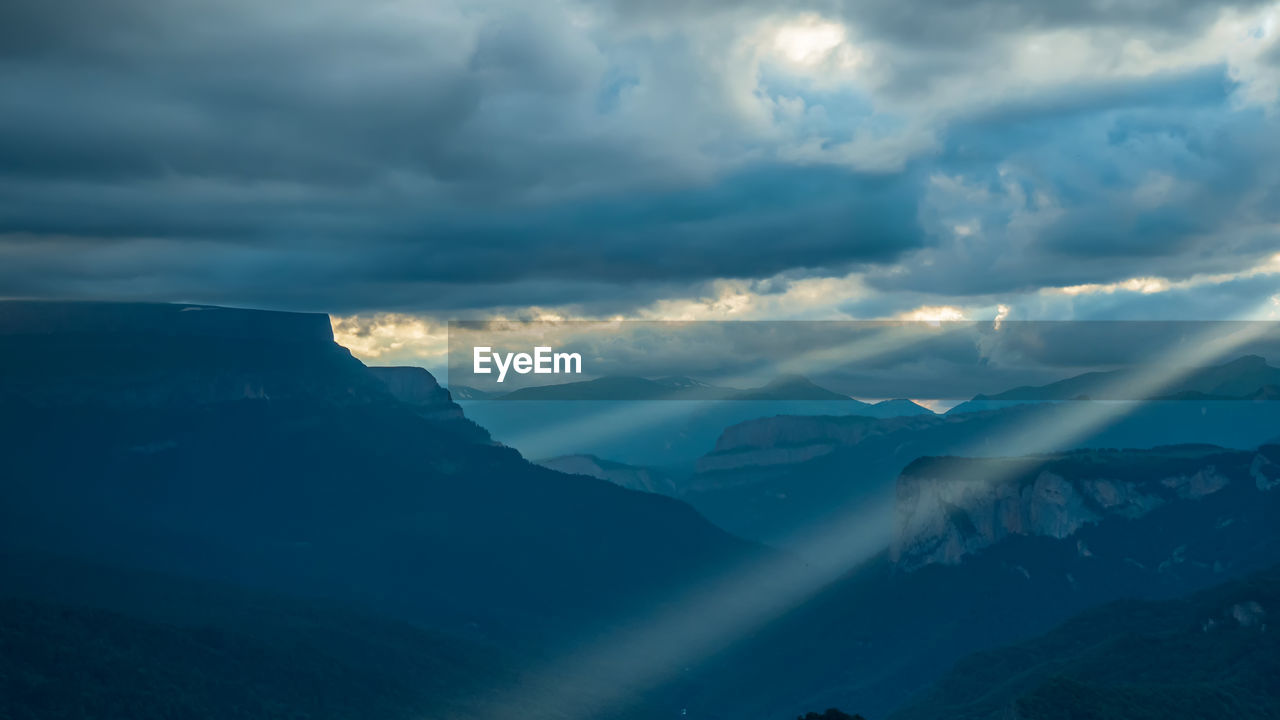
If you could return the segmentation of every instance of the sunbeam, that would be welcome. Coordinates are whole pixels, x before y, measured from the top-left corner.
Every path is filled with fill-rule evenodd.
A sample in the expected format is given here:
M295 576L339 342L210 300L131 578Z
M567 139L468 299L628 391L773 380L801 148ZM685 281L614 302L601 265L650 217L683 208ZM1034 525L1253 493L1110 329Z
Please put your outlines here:
M631 620L625 627L573 652L496 702L494 718L505 717L511 708L554 709L557 717L586 720L623 701L628 694L656 686L684 668L795 607L852 568L889 546L893 531L892 507L873 501L802 537L796 551L803 557L827 559L823 562L800 563L788 557L777 557L726 573L656 614ZM1132 401L1083 401L1070 403L1064 412L1051 414L1052 426L1023 428L995 441L999 445L1026 441L1036 454L1071 447L1096 429L1130 411L1135 404L1168 388L1188 373L1276 330L1277 325L1269 322L1244 322L1225 326L1215 325L1202 336L1162 350L1157 364L1119 380L1113 392ZM958 478L971 492L1006 478L1002 477ZM1025 462L1005 465L1006 473L1015 473L1037 460L1029 457ZM1168 359L1175 350L1182 361L1175 364ZM586 683L594 683L589 692L582 692Z

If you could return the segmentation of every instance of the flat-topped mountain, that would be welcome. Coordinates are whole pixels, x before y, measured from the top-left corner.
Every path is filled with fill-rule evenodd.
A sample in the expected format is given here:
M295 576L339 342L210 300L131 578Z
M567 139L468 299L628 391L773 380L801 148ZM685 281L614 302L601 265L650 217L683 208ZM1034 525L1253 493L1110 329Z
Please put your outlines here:
M225 403L248 399L286 400L332 404L365 404L388 401L388 390L342 347L335 344L326 314L279 313L189 305L0 301L0 340L6 351L0 355L0 398L43 407L99 404L115 407L173 407Z
M491 444L485 432L459 416L426 370L369 370L333 341L325 316L173 306L63 303L0 303L0 383L0 550L27 549L349 602L414 622L486 633L570 637L576 630L646 603L760 551L712 526L686 505L669 498L627 491L594 478L562 474L530 464L511 449Z

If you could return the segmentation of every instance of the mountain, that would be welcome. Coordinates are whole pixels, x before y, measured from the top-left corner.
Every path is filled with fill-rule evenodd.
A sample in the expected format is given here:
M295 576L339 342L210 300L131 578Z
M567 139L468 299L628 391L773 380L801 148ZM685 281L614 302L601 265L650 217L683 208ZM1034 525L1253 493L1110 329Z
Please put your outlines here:
M1010 471L1007 458L935 458L916 461L901 481L899 519L918 514L922 496L935 496L942 518L938 522L902 524L897 549L869 559L792 611L701 667L686 704L700 715L721 702L721 718L743 715L787 717L815 707L856 708L869 717L881 717L917 698L956 662L971 653L1031 638L1092 607L1127 598L1157 600L1185 595L1280 563L1280 493L1280 446L1244 451L1196 446L1138 450L1095 449L1022 458ZM998 487L994 493L956 493L953 486L976 476L989 478ZM934 549L953 547L955 538L975 540L963 552L939 556ZM923 548L927 556L903 551Z
M778 416L853 415L869 417L926 416L934 413L908 400L892 400L871 404L842 396L838 399L672 399L644 403L633 400L599 399L587 403L569 399L504 402L461 401L467 415L492 433L495 439L534 457L588 454L628 464L652 467L676 468L683 473L712 448L725 428L745 421ZM688 398L679 390L655 389L651 380L635 379L633 397ZM781 393L748 391L750 396L783 398L796 388ZM826 396L827 391L812 385L812 394Z
M452 399L461 400L482 400L493 399L503 394L484 391L476 388L464 385L455 385L451 384L448 389Z
M1134 397L1127 389L1127 380L1140 378L1140 374L1150 371L1142 368L1104 372L1091 372L1041 386L1023 386L992 395L980 395L951 409L948 413L955 414L995 408L1008 403L1043 402L1089 399L1098 400L1147 400L1156 399L1202 401L1211 400L1256 400L1274 398L1280 385L1280 369L1268 365L1265 359L1256 355L1247 355L1217 366L1194 369L1170 387L1161 389L1156 398Z
M859 402L846 395L842 395L818 386L808 379L798 375L785 375L777 378L758 388L738 391L731 393L728 398L734 400L786 400Z
M179 305L0 302L0 550L43 552L310 597L329 598L416 623L536 644L543 652L596 624L606 623L762 551L713 527L686 505L669 498L632 492L586 476L561 474L530 464L455 412L425 371L370 371L333 341L327 316Z
M1229 717L1250 720L1280 716L1280 636L1272 629L1280 610L1280 566L1173 601L1116 603L1078 615L1048 634L1007 647L983 652L960 661L923 700L894 715L894 720L997 720L1010 717L1045 720L1067 717L1093 717L1111 720L1169 720Z
M678 493L677 481L671 475L660 470L628 465L605 460L591 455L570 455L538 461L539 465L562 473L586 475L597 478L631 490L654 493L676 497Z
M639 377L619 376L608 376L590 380L521 388L505 394L497 395L496 399L511 401L583 401L720 400L736 392L731 389L712 386L684 378L665 378L656 380Z
M872 417L893 417L919 415L933 415L935 412L908 399L900 398L880 401L872 405Z
M1025 472L1026 458L923 458L910 464L898 479L896 535L890 550L890 559L901 568L910 569L933 563L958 564L965 557L1015 535L1063 538L1110 518L1135 520L1177 500L1199 499L1224 489L1232 480L1218 464L1203 464L1204 457L1223 457L1221 448L1210 446L1181 446L1114 453L1082 451L1036 459L1034 472ZM1266 455L1258 454L1247 470L1261 490L1280 482L1280 467L1269 462ZM1105 466L1107 475L1098 475L1097 464ZM1191 460L1194 473L1184 472Z
M792 375L777 378L757 388L741 389L715 386L682 376L653 379L623 376L609 376L591 380L522 388L496 397L503 400L519 400L523 401L552 400L676 401L681 400L704 401L708 400L739 401L835 401L866 404L818 386L806 378Z
M1071 432L1059 437L1054 428L1080 428L1082 406L1075 403L1008 403L997 409L956 414L904 416L883 418L823 415L762 417L727 427L716 441L714 448L696 461L695 471L683 482L679 496L718 525L744 538L791 547L795 537L806 529L833 522L867 503L891 503L898 475L916 458L934 455L999 456L1074 448L1138 448L1201 442L1236 448L1256 447L1270 440L1280 423L1280 405L1272 403L1196 403L1176 401L1157 401L1132 405L1084 426L1085 432Z

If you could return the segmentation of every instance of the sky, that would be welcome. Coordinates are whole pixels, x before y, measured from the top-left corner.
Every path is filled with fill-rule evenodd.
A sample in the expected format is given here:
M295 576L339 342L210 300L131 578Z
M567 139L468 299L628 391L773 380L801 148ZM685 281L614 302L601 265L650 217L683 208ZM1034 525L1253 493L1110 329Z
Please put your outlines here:
M339 340L370 362L437 363L447 320L460 318L819 319L1219 319L1280 317L1280 3L1179 0L782 0L470 0L392 1L9 0L0 7L0 297L154 300L330 312Z

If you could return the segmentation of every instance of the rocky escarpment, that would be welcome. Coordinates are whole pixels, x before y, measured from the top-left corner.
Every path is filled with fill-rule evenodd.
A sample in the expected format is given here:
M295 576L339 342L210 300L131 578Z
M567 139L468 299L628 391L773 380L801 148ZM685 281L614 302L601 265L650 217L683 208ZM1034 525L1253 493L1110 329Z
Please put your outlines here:
M336 404L362 404L390 401L390 393L345 349L334 342L328 315L256 311L183 304L160 304L0 301L0 401L40 407L88 406L154 408L217 404L247 400L290 400Z
M5 396L0 405L0 550L62 556L356 605L418 623L532 642L547 638L569 638L613 616L678 593L762 552L714 528L689 507L669 498L632 493L591 478L560 474L528 463L514 450L489 444L483 430L468 423L430 421L333 341L327 317L176 305L0 303L0 378ZM425 372L399 389L429 404L438 396Z
M369 367L368 371L383 383L394 397L415 410L422 417L434 420L459 419L463 417L462 409L452 399L449 391L440 386L434 377L425 368L409 366L395 366L393 367Z
M1266 491L1280 484L1280 449L1270 445L1256 452L1235 452L1200 446L1133 450L1093 450L1030 458L922 458L906 468L897 482L897 530L889 556L900 568L909 570L933 563L954 564L1013 535L1068 539L1084 527L1112 518L1136 519L1172 502L1198 500L1238 483Z

